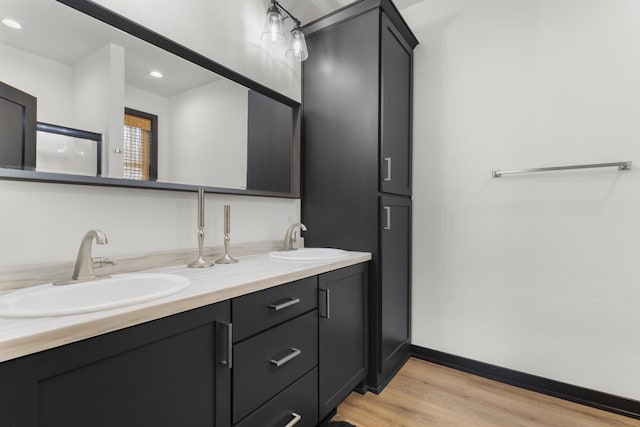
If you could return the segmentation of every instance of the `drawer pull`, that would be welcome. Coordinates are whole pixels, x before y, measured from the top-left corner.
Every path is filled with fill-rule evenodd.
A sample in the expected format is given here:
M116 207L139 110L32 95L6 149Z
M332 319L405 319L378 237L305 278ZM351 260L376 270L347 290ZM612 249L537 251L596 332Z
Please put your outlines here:
M291 298L285 302L278 304L273 304L269 305L270 308L276 311L282 310L283 309L294 305L300 303L301 300L298 298Z
M292 427L296 425L301 419L302 418L301 415L300 415L296 413L292 413L293 419L286 424L285 427Z
M291 348L291 353L284 357L278 360L273 360L272 358L269 362L277 367L279 367L285 364L293 359L297 357L302 353L301 350L295 348Z

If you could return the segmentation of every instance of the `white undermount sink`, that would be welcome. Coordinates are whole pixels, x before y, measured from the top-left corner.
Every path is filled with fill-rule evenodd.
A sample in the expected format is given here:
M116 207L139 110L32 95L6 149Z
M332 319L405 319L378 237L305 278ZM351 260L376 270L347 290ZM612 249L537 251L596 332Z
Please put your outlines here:
M300 249L289 251L278 251L270 252L268 255L273 258L280 259L298 261L312 261L329 260L348 256L348 252L340 249L328 248L298 248Z
M0 316L7 317L43 317L75 314L105 310L139 303L161 298L174 294L188 287L191 282L188 278L172 274L140 273L132 273L113 276L109 278L86 282L82 282L58 286L51 284L40 285L0 295Z

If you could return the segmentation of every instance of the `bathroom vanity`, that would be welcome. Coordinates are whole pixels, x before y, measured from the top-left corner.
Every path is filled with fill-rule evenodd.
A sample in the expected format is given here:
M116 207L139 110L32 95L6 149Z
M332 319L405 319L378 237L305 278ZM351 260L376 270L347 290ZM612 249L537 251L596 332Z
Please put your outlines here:
M173 266L159 271L189 277L191 285L173 296L107 311L56 317L0 320L0 426L314 426L323 421L354 388L380 390L408 356L409 246L409 190L378 186L379 165L390 153L377 160L378 148L392 145L377 141L378 123L367 116L365 122L375 123L373 137L352 120L355 138L335 138L331 151L306 134L304 220L311 220L309 238L317 247L340 247L355 250L343 258L323 261L277 260L265 255L243 258L240 263L201 270ZM122 76L128 52L146 51L154 60L175 66L181 81L234 92L241 107L229 115L241 119L237 139L229 139L228 102L218 97L206 97L212 104L197 110L205 116L197 123L208 125L218 118L222 126L197 128L197 135L181 133L173 117L140 94L151 89L121 79L113 93L125 93L125 97L90 96L91 104L107 102L114 119L98 127L46 115L47 110L57 113L64 96L46 97L23 81L21 69L38 70L26 62L0 79L13 88L37 95L37 116L58 127L95 134L104 146L88 141L97 159L90 174L75 174L66 169L51 170L33 163L33 145L26 144L24 126L14 132L12 152L31 152L31 158L0 168L0 179L194 192L202 185L207 193L299 198L301 193L301 104L172 40L88 0L15 0L12 4L52 17L47 37L75 22L78 26L72 36L96 34L102 67ZM122 146L115 136L122 134L122 112L129 108L158 116L160 141L180 141L176 146L158 144L158 166L148 180L123 178ZM365 52L375 52L354 69L377 89L380 80L391 90L395 78L378 79L378 39L385 26L400 18L389 1L363 0L338 15L359 25L336 25L335 29L367 27ZM378 111L378 100L345 93L358 109ZM174 148L183 156L195 158L185 166L162 167L162 158L175 159ZM305 65L305 103L315 108L308 74L315 69L311 61ZM310 43L333 40L333 33L317 27ZM410 157L408 144L394 162L394 177ZM183 88L169 97L179 107L194 88ZM385 234L379 233L383 212L389 213ZM332 120L316 129L344 129ZM352 66L335 55L336 70ZM321 199L327 193L341 195L335 203ZM325 80L317 78L313 88L320 94ZM228 171L213 178L195 172ZM238 158L223 150L244 147ZM400 211L388 200L403 196ZM314 53L319 60L326 57L319 45ZM319 167L336 175L312 174ZM68 111L82 110L72 99ZM366 138L365 150L353 143ZM326 85L327 94L335 93L336 86ZM352 217L340 217L346 205ZM40 155L59 153L55 146ZM189 146L193 141L207 141L203 146ZM338 150L346 139L347 155ZM35 54L21 44L13 48ZM390 49L406 49L403 42ZM409 128L405 122L402 127L407 138ZM225 141L220 147L208 142ZM320 243L322 234L331 242Z
M331 414L334 409L368 374L368 261L371 254L350 252L345 258L323 261L292 261L272 259L265 255L244 258L241 263L200 270L174 267L161 270L190 278L192 285L177 294L147 303L100 312L50 318L3 319L0 328L0 403L0 425L5 426L204 426L314 426Z

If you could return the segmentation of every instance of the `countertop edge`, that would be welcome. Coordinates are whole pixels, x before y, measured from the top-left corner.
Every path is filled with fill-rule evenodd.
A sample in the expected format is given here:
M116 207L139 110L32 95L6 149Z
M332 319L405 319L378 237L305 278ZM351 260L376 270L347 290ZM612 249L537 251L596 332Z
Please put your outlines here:
M97 336L202 307L305 278L369 261L371 257L370 253L350 252L350 257L325 263L298 271L272 276L235 286L214 290L203 294L185 297L177 300L167 301L159 300L157 304L149 305L143 307L129 306L130 310L109 315L108 312L104 318L83 321L55 329L22 337L0 341L0 363Z

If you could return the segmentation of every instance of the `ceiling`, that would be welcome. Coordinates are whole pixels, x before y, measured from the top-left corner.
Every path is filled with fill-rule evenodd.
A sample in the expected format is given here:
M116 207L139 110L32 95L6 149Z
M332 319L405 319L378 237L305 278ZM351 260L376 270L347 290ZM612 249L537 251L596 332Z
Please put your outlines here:
M93 19L88 19L82 14L54 1L48 0L2 0L2 15L16 18L24 25L23 30L17 32L0 25L0 43L43 57L72 66L80 60L108 43L114 43L125 48L125 72L127 84L166 97L215 81L220 77L205 69L196 66L176 56L170 54ZM305 24L350 4L354 0L279 0L280 3ZM425 0L393 0L400 9ZM150 77L149 72L153 69L161 70L166 74L161 82ZM270 0L253 0L262 2L265 12Z

